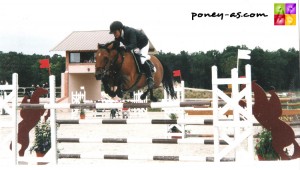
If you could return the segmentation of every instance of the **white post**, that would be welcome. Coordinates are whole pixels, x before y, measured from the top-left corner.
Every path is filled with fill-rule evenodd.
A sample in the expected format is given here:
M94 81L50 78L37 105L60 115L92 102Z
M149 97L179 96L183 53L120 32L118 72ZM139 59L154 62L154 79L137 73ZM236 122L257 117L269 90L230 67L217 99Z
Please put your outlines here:
M17 120L18 114L17 108L18 96L18 75L17 73L13 73L13 80L12 82L13 88L12 92L11 92L14 97L12 99L12 118L13 130L12 145L12 149L13 157L14 155L13 161L15 165L18 165L18 151L17 147L18 135L18 118Z
M183 80L181 82L181 89L182 87L181 96L181 101L185 101L185 84Z
M212 105L213 109L213 122L214 140L214 162L220 162L219 155L219 130L217 125L218 119L218 94L216 93L218 89L217 78L217 68L218 67L214 66L212 68L212 89L213 93L212 97L213 101Z
M246 78L250 80L250 81L247 85L247 90L246 94L251 94L249 95L245 95L245 98L247 102L247 113L248 119L251 123L252 121L253 116L252 111L252 90L251 73L251 67L248 63L246 66ZM248 138L248 151L250 161L253 161L254 159L254 152L253 135L251 135ZM249 129L252 133L253 134L253 126L248 126Z
M51 155L51 159L54 159L50 161L53 162L51 163L57 164L57 135L56 118L56 110L54 109L50 109L50 115L51 121L50 119L51 127L51 149L52 153L50 153ZM55 77L56 76L52 75L49 77L50 91L50 104L55 104L55 98L56 100L55 91Z
M64 98L65 96L65 73L61 73L61 98Z
M237 75L238 74L239 68L239 57L237 55L237 69L236 67L237 71Z
M216 66L212 66L212 79L213 101L213 117L214 139L214 162L220 162L221 159L231 151L235 149L235 157L236 161L254 160L249 157L253 155L253 125L251 117L252 115L252 101L251 90L252 92L251 83L251 69L250 65L246 65L246 78L239 78L237 68L231 69L231 78L218 78L217 74L217 70ZM232 91L231 98L217 87L222 84L232 84ZM229 109L233 109L233 121L224 121L218 118L221 116ZM221 129L225 127L233 128L235 135L233 140ZM219 146L219 139L223 138L229 145L222 149ZM248 153L243 150L241 143L248 138ZM244 96L247 104L247 108L243 108L239 106L239 102ZM219 108L219 98L223 99L226 104ZM246 88L239 92L239 84L246 84ZM247 118L242 121L240 120L241 116ZM242 157L236 154L241 153L242 150L244 154L243 153ZM240 159L245 158L247 159ZM218 151L221 150L221 152Z
M233 83L232 84L232 88L231 99L234 100L238 98L239 91L238 74L238 70L239 69L235 68L231 70L231 78ZM239 139L240 137L240 127L238 125L240 121L240 112L236 109L232 108L230 109L233 109L233 121L236 126L234 128L234 136L235 140ZM235 153L234 151L235 157L236 158L237 158L237 154L236 156L237 150L240 148L235 148ZM236 103L239 103L239 101L233 101L234 105Z

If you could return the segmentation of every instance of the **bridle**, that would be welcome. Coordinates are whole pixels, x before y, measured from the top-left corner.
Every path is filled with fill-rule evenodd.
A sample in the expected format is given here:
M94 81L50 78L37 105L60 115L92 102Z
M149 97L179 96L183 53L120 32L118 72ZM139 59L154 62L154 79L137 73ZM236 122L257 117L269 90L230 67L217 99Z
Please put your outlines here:
M104 66L96 68L96 76L97 74L101 76L101 80L104 76L111 76L115 77L119 75L124 61L124 58L122 52L119 50L115 49L117 52L115 56L114 56L112 60L108 59L110 57L108 56L102 56L105 57L105 62ZM104 49L105 50L109 53L112 51L105 46L101 46L100 49ZM121 56L121 62L122 63L118 64L118 61Z

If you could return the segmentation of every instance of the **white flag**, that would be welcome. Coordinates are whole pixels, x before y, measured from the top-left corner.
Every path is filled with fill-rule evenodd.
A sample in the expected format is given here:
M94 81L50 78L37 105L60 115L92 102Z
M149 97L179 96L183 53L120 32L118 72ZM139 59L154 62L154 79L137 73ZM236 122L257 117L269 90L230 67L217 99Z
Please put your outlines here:
M242 50L238 49L238 59L248 59L249 60L250 59L250 55L248 55L252 52L249 50Z

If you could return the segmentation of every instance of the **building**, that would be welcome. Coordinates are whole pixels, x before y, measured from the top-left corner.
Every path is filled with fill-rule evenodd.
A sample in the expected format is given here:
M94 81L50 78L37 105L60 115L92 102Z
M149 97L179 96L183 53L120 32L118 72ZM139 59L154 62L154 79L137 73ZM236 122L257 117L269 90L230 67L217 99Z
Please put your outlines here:
M61 79L62 98L68 98L71 94L72 91L79 91L81 86L84 86L86 91L86 100L97 100L101 99L101 81L97 81L94 76L95 70L95 56L98 44L104 44L114 40L113 34L109 34L109 30L101 30L97 31L74 31L50 51L66 51L66 68L65 72L61 74ZM155 54L157 53L154 47L150 41L149 54ZM70 97L67 101L71 102Z

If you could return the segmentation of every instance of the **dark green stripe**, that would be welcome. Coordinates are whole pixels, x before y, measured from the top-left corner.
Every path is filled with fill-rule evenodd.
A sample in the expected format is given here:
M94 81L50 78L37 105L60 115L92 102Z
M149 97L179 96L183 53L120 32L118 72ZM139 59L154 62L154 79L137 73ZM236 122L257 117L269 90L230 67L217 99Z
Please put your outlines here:
M56 120L56 123L61 124L79 124L79 120Z
M152 143L159 143L164 144L162 143L169 144L178 144L177 139L152 139Z
M58 157L61 158L77 158L78 160L80 157L81 159L80 154L58 154Z
M79 143L79 138L57 138L57 142L62 143L60 142L71 143Z
M105 138L101 141L104 143L127 143L127 139L125 138Z
M153 156L153 160L170 161L179 161L179 156Z
M177 124L177 120L165 119L153 119L152 121L151 119L151 124Z
M115 159L128 160L128 155L104 155L104 159Z
M125 120L118 119L112 120L106 119L108 120L102 120L102 124L127 124L127 121Z

